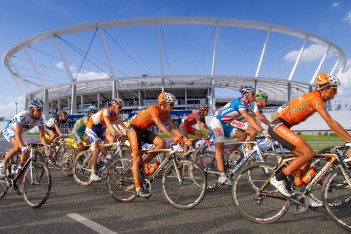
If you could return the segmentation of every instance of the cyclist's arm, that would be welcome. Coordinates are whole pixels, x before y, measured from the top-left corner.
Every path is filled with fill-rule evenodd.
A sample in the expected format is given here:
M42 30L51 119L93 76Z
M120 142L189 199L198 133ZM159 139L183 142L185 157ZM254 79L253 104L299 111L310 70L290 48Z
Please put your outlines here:
M154 122L157 126L162 132L170 137L174 136L173 135L168 129L162 122L160 118L157 116L152 116L151 119L152 117ZM170 123L169 121L168 119L168 123ZM174 125L172 121L173 127ZM171 124L170 127L172 128Z
M16 124L16 130L15 139L17 143L17 144L20 148L21 150L24 146L24 143L22 138L23 126L22 126L18 124Z
M254 112L254 113L258 119L266 125L269 126L270 122L266 117L266 116L259 111L258 111Z
M209 131L209 129L206 123L207 122L202 122L199 120L197 120L197 124L200 129L201 130L205 131L207 134Z
M251 126L257 130L262 132L264 129L255 119L255 118L250 115L245 109L240 109L242 110L239 110L242 115L247 121Z
M71 129L68 124L69 123L66 123L66 127L70 135L73 136L72 130Z
M331 117L329 113L325 108L320 108L322 109L317 109L317 111L320 115L325 121L328 125L329 127L332 131L346 142L351 142L351 135L336 121Z
M171 119L168 119L167 121L170 127L173 131L175 134L175 135L184 137L184 136L181 131L177 128L176 127ZM174 134L170 135L173 136L173 135Z
M62 134L59 128L58 124L54 124L54 127L57 134L58 132L58 135L62 135Z
M44 144L48 144L48 141L45 136L45 129L43 128L39 128L40 138L41 143Z
M114 128L108 116L103 116L105 124L106 124L106 128L110 131L110 133L117 135L115 134L119 134L119 133L115 127Z
M119 132L120 130L121 135L126 135L127 129L125 125L124 126L124 122L120 119L117 120L117 121Z

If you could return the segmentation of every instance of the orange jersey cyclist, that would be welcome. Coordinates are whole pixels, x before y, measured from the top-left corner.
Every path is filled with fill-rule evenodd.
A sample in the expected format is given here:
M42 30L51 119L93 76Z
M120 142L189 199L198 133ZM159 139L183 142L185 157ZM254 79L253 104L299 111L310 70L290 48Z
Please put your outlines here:
M293 132L290 128L304 121L317 112L325 121L328 125L330 129L346 142L351 142L351 135L336 121L332 118L324 106L323 102L333 99L337 92L337 89L340 84L339 80L335 75L324 73L320 73L315 80L317 86L316 89L309 93L303 95L278 108L277 113L273 118L269 127L268 131L270 135L288 149L292 151L297 157L286 167L279 172L271 179L270 183L278 189L284 196L289 197L291 196L288 184L287 176L300 169L301 177L309 170L311 160L315 157L315 153L309 144L304 141L300 136Z
M137 195L146 199L152 195L149 192L144 190L141 186L140 179L140 167L142 160L142 144L147 143L156 145L156 149L161 149L165 147L165 140L160 136L148 129L155 125L165 134L171 137L176 142L181 142L183 136L179 129L177 129L171 118L170 113L173 109L176 102L176 99L173 94L166 92L162 92L158 97L159 105L154 105L140 112L131 120L131 124L129 125L127 134L131 145L131 150L133 158L133 164L132 169ZM150 154L145 160L146 163L150 162L157 154ZM166 120L171 130L173 130L174 134L162 123Z
M110 101L110 106L102 109L98 112L92 115L91 116L86 126L86 130L85 131L90 142L92 146L93 152L91 161L92 173L90 177L90 181L101 181L101 178L96 174L97 166L97 162L98 156L100 152L99 140L106 140L110 143L116 142L117 138L117 135L125 135L126 131L126 128L122 120L120 113L123 107L123 102L120 98L115 98ZM113 124L117 125L121 128L115 128Z

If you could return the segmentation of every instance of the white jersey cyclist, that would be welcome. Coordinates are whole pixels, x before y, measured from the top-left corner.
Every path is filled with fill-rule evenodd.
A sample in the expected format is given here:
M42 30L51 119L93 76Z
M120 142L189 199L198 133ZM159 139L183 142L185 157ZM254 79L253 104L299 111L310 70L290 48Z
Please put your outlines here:
M8 142L11 142L11 138L15 137L16 130L16 126L17 124L22 126L23 128L22 135L22 139L24 139L24 133L27 132L33 128L37 126L38 126L39 129L44 127L44 120L42 116L39 120L35 118L30 114L29 110L18 113L17 115L16 115L9 121L4 130L4 136Z
M215 115L210 124L210 128L214 137L215 142L223 142L225 137L232 137L234 134L237 128L245 131L248 127L248 124L239 120L243 119L242 115L239 110L245 110L250 113L252 109L249 105L245 105L242 101L242 98L237 98L228 103L216 112Z

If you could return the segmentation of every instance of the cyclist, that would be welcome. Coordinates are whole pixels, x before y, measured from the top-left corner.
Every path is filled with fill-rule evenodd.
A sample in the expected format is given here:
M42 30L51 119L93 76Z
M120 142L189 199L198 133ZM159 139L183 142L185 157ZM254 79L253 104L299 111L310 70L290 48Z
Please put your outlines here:
M44 125L46 133L49 135L49 144L54 141L56 137L60 137L62 134L60 127L61 124L65 124L69 133L72 135L71 129L70 128L67 122L67 119L68 115L66 111L62 110L60 110L57 114L57 115L52 118L51 118L45 122L45 125Z
M163 133L171 137L176 142L182 142L182 138L183 136L179 129L176 128L171 118L170 113L173 110L176 99L173 94L166 92L162 92L158 97L159 105L154 105L140 112L132 119L127 133L131 146L131 152L133 159L133 164L132 169L137 195L146 199L152 195L149 192L144 190L141 186L140 179L140 165L142 161L142 142L156 145L156 149L162 149L165 145L165 140L160 136L148 129L152 126L156 125ZM145 160L145 167L157 154L150 154ZM169 127L173 130L174 134L163 124L163 121L167 121Z
M325 101L332 100L337 93L337 89L340 84L339 79L334 75L326 73L320 73L315 80L317 86L316 89L293 100L278 108L277 113L273 118L268 129L268 131L271 136L285 147L293 152L297 156L290 164L275 175L269 182L278 189L280 193L289 198L291 195L288 189L288 183L287 176L300 169L301 177L309 170L311 160L315 157L315 153L309 144L303 140L300 136L293 132L290 128L304 121L316 112L318 112L328 125L332 131L333 131L346 142L351 142L351 135L336 121L332 118L324 106L323 102Z
M256 121L250 114L252 110L249 105L249 104L255 100L255 89L250 86L244 86L240 88L240 90L242 97L235 99L228 103L216 112L210 123L210 129L214 138L215 146L215 156L218 168L220 175L218 182L222 184L231 185L231 180L226 176L225 172L223 155L224 147L224 137L238 138L236 141L245 141L248 135L250 141L254 140L257 132L256 130L266 133L262 126L258 123ZM237 149L241 145L235 144L230 148L231 152ZM244 118L252 127L251 128L248 124L237 120L240 118Z
M183 117L181 121L181 124L179 128L183 135L187 137L188 137L188 134L195 135L197 140L203 137L203 135L201 131L199 131L202 130L208 133L210 131L206 123L205 118L208 114L208 109L207 105L203 104L202 103L199 107L199 111L194 113L189 114ZM199 130L193 127L196 123L199 128L200 130Z
M264 114L263 114L261 109L265 107L267 104L268 99L268 95L265 92L261 91L255 94L255 101L251 102L250 105L253 112L258 119L266 125L269 126L270 122Z
M78 120L77 120L72 129L73 138L77 145L77 153L81 152L84 148L84 146L83 141L88 144L89 144L89 142L87 138L85 133L86 125L91 115L97 113L98 109L94 106L89 106L86 110L86 114L81 118Z
M98 156L100 152L99 140L106 140L110 143L116 142L119 135L124 136L126 132L126 128L124 124L120 113L123 107L123 101L119 98L115 98L110 101L109 107L101 109L100 111L92 115L91 116L86 126L86 133L91 145L93 152L91 160L91 166L92 172L90 178L91 181L101 181L101 178L96 174L97 168L97 162ZM114 127L114 124L118 124L121 128Z
M40 135L40 139L43 144L47 144L47 140L45 136L43 113L44 102L40 98L35 98L29 102L29 110L21 112L12 117L5 127L4 132L4 136L7 141L12 144L13 148L10 149L7 153L4 160L0 164L0 177L6 176L6 171L7 165L10 159L19 151L21 151L20 158L20 162L19 169L23 168L24 164L28 157L29 152L25 144L26 140L25 137L25 133L38 125ZM48 149L45 145L45 150L48 151ZM21 191L17 184L18 191Z
M181 123L179 129L182 133L184 136L188 137L188 134L193 135L195 135L195 142L201 139L203 136L202 132L200 130L206 131L204 132L209 133L210 131L206 123L205 118L208 114L208 106L202 103L199 107L199 111L194 113L189 114L185 116L182 118ZM189 147L187 146L189 145L184 145L184 152L187 152ZM200 131L192 126L196 124L199 127Z

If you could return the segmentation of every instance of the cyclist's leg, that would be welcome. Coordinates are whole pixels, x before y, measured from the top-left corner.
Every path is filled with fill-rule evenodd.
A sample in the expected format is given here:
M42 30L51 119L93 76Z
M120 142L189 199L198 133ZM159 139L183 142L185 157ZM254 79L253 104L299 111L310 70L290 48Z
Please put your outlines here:
M142 160L142 153L141 149L142 145L141 142L142 134L142 130L138 128L131 124L127 132L127 135L130 142L131 148L131 154L133 158L133 160L132 171L135 185L135 189L138 196L145 198L151 197L150 196L150 194L141 187L141 183L140 178L141 174L140 171L140 167Z
M86 131L86 133L90 142L91 142L93 154L92 155L91 162L91 166L92 172L90 178L90 180L95 181L101 181L101 179L97 174L97 162L98 156L100 152L99 139L99 137L103 139L104 138L103 133L102 133L104 129L99 128L94 125L93 125L92 129L87 128Z
M313 150L310 145L305 142L302 138L292 131L282 122L273 123L274 128L271 127L272 125L269 128L269 133L273 138L279 142L285 147L293 152L297 157L285 168L284 168L279 172L272 178L271 182L284 196L291 197L290 193L287 188L287 184L288 182L287 177L293 172L299 169L304 165L312 160L315 155Z
M218 170L220 174L218 181L220 184L226 183L230 184L230 180L227 177L225 173L225 168L223 155L224 147L224 142L225 130L226 130L222 124L218 119L214 118L211 121L210 126L210 130L212 133L213 138L214 136L215 150L215 157L217 165Z

